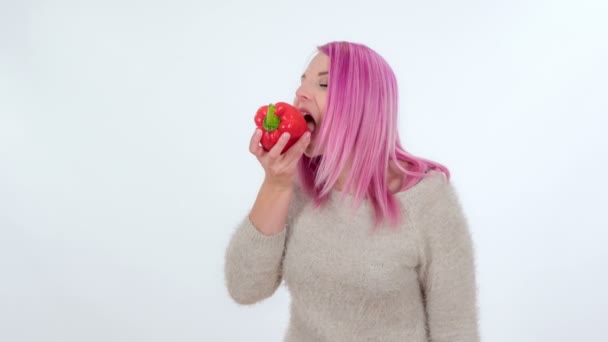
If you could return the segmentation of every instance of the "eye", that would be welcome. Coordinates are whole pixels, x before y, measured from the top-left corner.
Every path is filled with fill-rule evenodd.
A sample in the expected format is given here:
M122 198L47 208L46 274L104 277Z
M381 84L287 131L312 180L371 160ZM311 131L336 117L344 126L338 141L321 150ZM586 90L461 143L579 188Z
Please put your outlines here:
M326 77L321 77L317 79L318 85L319 87L323 88L327 88L328 86L328 78Z

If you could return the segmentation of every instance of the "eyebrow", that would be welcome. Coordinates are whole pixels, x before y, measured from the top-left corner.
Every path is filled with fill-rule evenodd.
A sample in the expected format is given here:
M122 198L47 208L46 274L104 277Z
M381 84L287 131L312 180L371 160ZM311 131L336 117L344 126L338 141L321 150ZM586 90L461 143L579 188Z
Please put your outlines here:
M328 75L328 71L321 71L323 72L319 72L318 75L319 76L321 76ZM305 74L302 74L301 79L304 79L305 78Z

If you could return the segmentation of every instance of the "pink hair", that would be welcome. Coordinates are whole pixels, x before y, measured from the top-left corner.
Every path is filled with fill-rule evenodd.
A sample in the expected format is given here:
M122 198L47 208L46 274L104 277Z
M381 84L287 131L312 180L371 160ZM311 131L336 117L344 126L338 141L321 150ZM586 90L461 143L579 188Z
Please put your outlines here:
M327 107L318 135L316 156L321 152L321 156L310 158L304 155L299 162L299 176L302 187L313 199L316 206L322 205L328 198L343 170L349 170L342 189L343 196L350 194L354 196L354 205L358 206L364 199L369 199L373 206L376 226L384 219L395 225L402 221L400 206L394 195L389 191L387 177L389 162L393 161L396 167L408 176L402 187L402 191L410 188L426 175L428 170L437 169L445 173L449 182L450 172L445 166L435 162L416 157L406 151L401 145L398 133L398 90L396 78L388 63L376 52L364 45L346 42L332 42L317 48L320 52L329 56L330 60ZM411 165L407 170L398 161L407 162Z

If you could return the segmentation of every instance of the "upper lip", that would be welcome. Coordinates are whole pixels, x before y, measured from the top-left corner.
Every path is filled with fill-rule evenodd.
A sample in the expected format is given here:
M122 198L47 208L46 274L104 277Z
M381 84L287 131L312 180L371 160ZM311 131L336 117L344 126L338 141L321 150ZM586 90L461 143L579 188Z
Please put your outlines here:
M303 107L298 107L298 110L303 113L309 113L310 115L310 111L307 108L302 106Z
M305 107L299 107L298 110L304 115L309 114L316 122L316 118L315 117L310 110Z

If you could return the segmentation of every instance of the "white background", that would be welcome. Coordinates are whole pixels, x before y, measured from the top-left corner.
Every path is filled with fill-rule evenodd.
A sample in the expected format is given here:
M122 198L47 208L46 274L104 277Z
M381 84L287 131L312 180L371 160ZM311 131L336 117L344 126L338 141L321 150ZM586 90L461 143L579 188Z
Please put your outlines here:
M287 325L289 296L283 287L270 299L251 307L240 307L228 298L223 279L223 253L232 231L251 206L264 173L247 150L256 108L271 101L291 101L301 73L318 45L334 40L359 41L377 50L392 65L400 83L401 133L407 151L449 166L470 222L477 253L481 330L484 341L601 341L608 337L608 179L608 139L603 133L608 126L608 3L604 1L238 1L0 1L0 341L280 341Z

